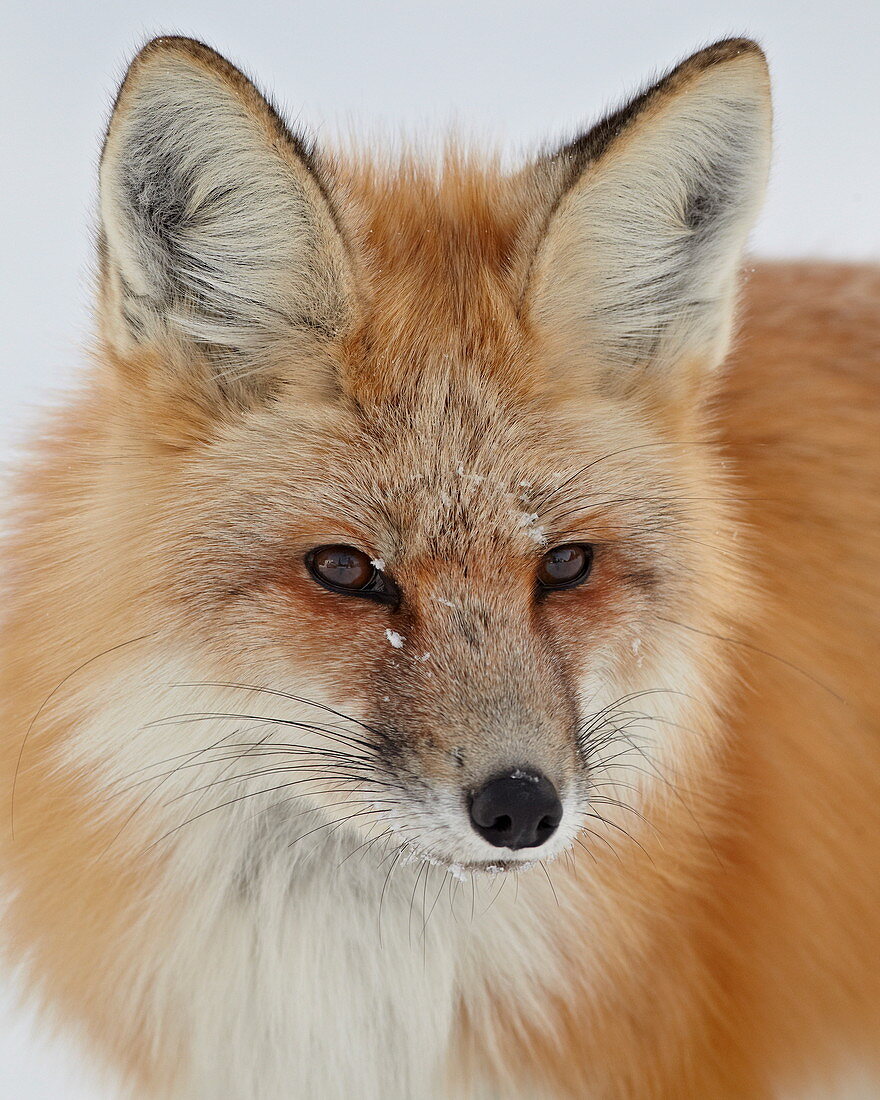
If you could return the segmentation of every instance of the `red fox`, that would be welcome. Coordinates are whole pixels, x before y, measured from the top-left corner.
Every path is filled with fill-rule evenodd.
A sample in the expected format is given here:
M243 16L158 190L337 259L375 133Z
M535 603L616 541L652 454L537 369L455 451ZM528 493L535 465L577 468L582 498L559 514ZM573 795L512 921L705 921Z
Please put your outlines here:
M136 56L116 101L101 159L97 334L92 366L77 395L46 422L20 478L4 553L2 802L6 951L46 1010L87 1042L129 1095L186 1100L304 1098L763 1098L830 1083L852 1063L877 1070L880 1034L880 268L742 262L768 171L771 122L767 62L754 41L726 40L699 51L583 135L513 171L452 144L436 160L322 153L294 132L239 70L200 42L165 36Z

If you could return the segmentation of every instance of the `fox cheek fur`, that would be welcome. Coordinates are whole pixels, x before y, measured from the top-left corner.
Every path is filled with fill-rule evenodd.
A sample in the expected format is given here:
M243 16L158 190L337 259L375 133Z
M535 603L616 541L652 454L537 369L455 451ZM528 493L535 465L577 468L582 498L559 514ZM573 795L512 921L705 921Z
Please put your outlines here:
M725 371L743 248L762 196L771 142L765 58L753 42L731 39L700 51L588 132L511 174L452 145L437 164L322 155L292 132L240 71L199 42L160 37L137 54L118 96L101 161L98 330L93 366L78 396L50 419L21 480L16 525L7 542L2 657L2 771L12 822L2 847L9 951L46 1007L76 1028L136 1096L197 1097L769 1097L808 1061L831 1067L846 1034L876 1048L878 855L846 822L880 836L877 739L876 614L865 579L876 575L878 517L858 478L876 469L877 273L865 270L762 267L750 280L746 351ZM552 553L584 566L553 584Z

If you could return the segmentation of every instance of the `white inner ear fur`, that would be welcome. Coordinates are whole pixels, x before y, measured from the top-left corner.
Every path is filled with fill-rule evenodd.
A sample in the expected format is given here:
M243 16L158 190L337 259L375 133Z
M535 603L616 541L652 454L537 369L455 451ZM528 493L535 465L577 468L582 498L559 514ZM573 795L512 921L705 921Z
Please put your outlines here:
M255 93L251 103L227 79L170 48L141 61L130 76L110 128L101 168L101 214L109 259L105 292L110 300L109 336L121 350L168 336L199 341L236 356L265 354L272 344L308 333L333 336L345 327L349 286L348 259L321 190L292 143L280 138Z
M746 238L759 209L768 170L770 143L769 79L762 57L748 54L698 73L684 87L647 106L595 163L587 167L559 204L537 254L532 283L531 308L538 322L602 369L621 370L647 364L662 369L687 359L714 366L725 356L730 336L737 270Z

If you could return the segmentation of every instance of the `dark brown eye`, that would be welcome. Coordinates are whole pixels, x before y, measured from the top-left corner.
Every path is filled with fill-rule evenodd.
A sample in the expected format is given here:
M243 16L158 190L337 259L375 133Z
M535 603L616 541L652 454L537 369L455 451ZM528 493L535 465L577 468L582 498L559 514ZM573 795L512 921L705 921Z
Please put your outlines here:
M394 582L381 571L367 553L350 546L340 545L330 545L317 548L306 555L306 565L313 577L325 587L337 592L367 597L394 604L399 602L400 594Z
M593 557L593 549L588 545L572 543L556 547L546 553L539 564L537 575L539 585L544 589L557 589L571 587L584 581L590 573Z

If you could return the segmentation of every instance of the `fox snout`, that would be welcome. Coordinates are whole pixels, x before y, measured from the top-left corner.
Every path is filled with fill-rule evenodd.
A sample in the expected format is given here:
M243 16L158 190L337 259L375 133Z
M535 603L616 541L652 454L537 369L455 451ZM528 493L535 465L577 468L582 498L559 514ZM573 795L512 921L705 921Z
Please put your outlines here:
M401 803L409 811L406 829L421 835L434 856L464 863L495 862L504 855L493 856L488 847L516 852L542 848L555 837L554 851L568 830L560 827L587 774L578 739L578 704L572 681L552 643L531 623L526 609L503 593L469 595L461 587L452 601L418 600L419 611L405 628L405 644L388 649L378 705L378 725L393 732L383 763L402 789Z

